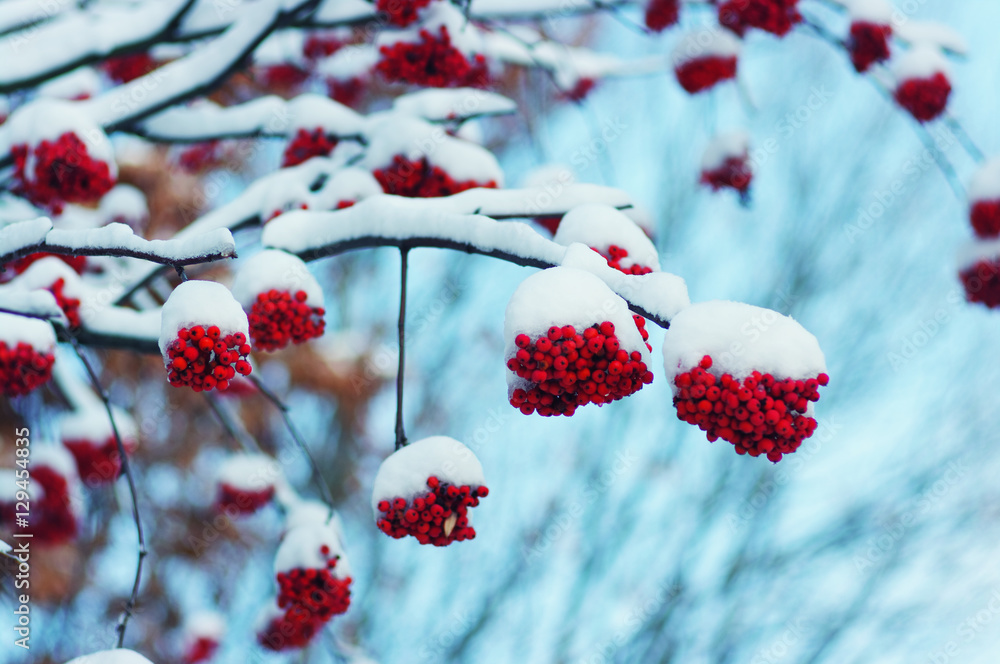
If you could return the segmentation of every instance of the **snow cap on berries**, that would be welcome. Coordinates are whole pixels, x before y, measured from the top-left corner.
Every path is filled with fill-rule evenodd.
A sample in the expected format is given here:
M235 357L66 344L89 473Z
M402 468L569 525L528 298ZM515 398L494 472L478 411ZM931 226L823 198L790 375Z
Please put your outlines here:
M276 460L264 454L239 453L228 456L220 465L215 476L216 496L217 505L225 511L233 509L244 514L253 513L268 503L274 496L278 486L284 482L284 476Z
M159 345L165 364L169 365L168 347L178 336L180 329L199 325L206 326L219 326L223 336L230 334L240 333L249 339L249 326L246 314L239 303L225 286L215 282L196 280L184 281L174 289L163 306L161 313L161 330Z
M152 664L152 662L146 658L131 650L121 649L108 650L82 656L74 659L65 664Z
M212 658L226 634L227 628L225 617L216 611L199 611L191 614L184 622L182 629L182 647L184 664L199 664Z
M34 261L17 277L17 284L28 289L43 289L51 291L71 328L76 328L82 324L80 309L82 303L86 296L85 287L78 273L58 256L49 255Z
M718 29L703 29L688 34L679 41L672 54L673 66L679 82L686 91L693 94L707 89L724 80L735 78L737 70L737 64L741 43L729 33Z
M316 527L322 525L331 529L339 535L343 544L343 526L339 514L323 502L312 500L291 499L282 492L280 485L278 498L286 508L285 531L289 532L303 526L312 526Z
M586 204L572 208L563 218L553 238L555 242L567 246L575 242L583 243L595 249L607 258L611 255L609 251L612 246L627 252L617 260L619 269L627 273L633 266L646 267L658 272L660 268L659 256L653 243L641 228L625 214L612 206L600 204Z
M951 70L950 63L940 49L934 46L920 43L893 60L892 72L898 82L914 79L924 79L940 73L950 77Z
M775 379L793 378L798 379L813 378L826 371L825 357L816 338L792 318L771 310L742 303L725 301L710 301L691 305L676 315L666 333L663 346L664 366L668 380L675 391L674 377L699 364L706 354L713 359L713 373L728 373L740 380L755 371L771 374Z
M376 520L382 518L378 503L399 498L409 501L428 492L428 479L432 477L455 486L476 487L486 485L482 465L472 450L454 438L443 436L432 436L408 444L388 457L381 465L374 481L371 506Z
M46 355L53 353L56 343L55 332L50 324L37 318L31 318L0 312L0 343L4 343L11 349L15 348L18 344L23 343L31 347L35 352Z
M24 395L48 381L51 377L56 341L55 333L50 323L37 319L0 312L0 394L9 397Z
M312 307L324 307L324 294L317 280L309 271L306 263L293 254L278 249L265 249L244 262L237 272L232 287L232 295L245 310L251 308L258 295L273 289L294 294L299 291L304 291L307 297L305 303Z
M969 186L968 193L970 204L970 221L977 236L986 239L994 238L1000 235L1000 158L995 157L985 162L974 175Z
M32 478L42 490L42 498L35 497L32 506L32 521L35 539L41 543L58 543L66 541L76 536L79 521L83 513L83 497L75 462L71 454L62 446L54 444L32 445L31 468Z
M650 355L625 300L615 293L599 278L587 271L568 267L554 267L539 272L525 279L514 292L507 306L504 326L505 360L512 358L518 349L514 339L520 334L525 334L533 339L545 335L551 327L573 326L578 332L606 321L613 324L622 349L629 352L638 351L648 366ZM508 372L508 385L512 388L521 381L512 372Z
M749 162L750 136L744 131L730 131L716 136L708 145L703 155L701 165L701 181L716 190L726 187L734 189L745 195L750 185L753 175Z
M74 457L79 477L89 486L110 483L118 478L121 468L121 461L111 422L105 409L97 404L91 405L71 412L59 419L60 440ZM118 432L127 453L132 454L138 445L138 429L134 420L126 411L113 406L112 410Z
M328 569L328 559L338 558L337 563L331 572L335 578L344 579L350 576L351 570L343 549L343 540L338 521L332 521L328 524L324 522L314 522L291 529L285 535L275 556L273 571L275 575L291 572L296 569Z
M893 60L891 69L897 83L894 95L897 102L920 122L928 122L940 116L945 110L951 93L950 68L948 61L941 50L935 46L924 44L917 44L907 52Z

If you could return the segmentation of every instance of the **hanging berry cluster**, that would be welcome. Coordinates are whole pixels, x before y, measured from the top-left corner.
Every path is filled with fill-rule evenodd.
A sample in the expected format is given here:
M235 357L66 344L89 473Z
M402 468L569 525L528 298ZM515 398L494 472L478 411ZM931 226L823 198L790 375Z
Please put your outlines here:
M357 107L360 100L365 90L365 80L360 77L352 77L341 79L330 77L326 80L327 90L327 95L332 99L344 105L352 108Z
M376 8L379 13L384 15L391 24L402 27L409 26L417 20L418 16L418 11L430 4L431 0L376 0Z
M101 67L111 80L118 84L127 83L149 73L158 67L159 63L148 53L144 52L112 57L105 60Z
M969 302L982 304L989 308L995 308L1000 307L1000 259L982 259L960 272L960 278L963 283L966 293L966 297Z
M381 58L375 68L387 81L412 84L438 88L457 87L486 87L489 83L489 73L485 57L480 54L473 55L471 62L465 54L454 46L447 26L441 25L437 36L425 29L420 30L420 42L400 42L380 47Z
M897 103L906 110L916 119L921 122L928 122L937 118L943 113L947 107L952 88L948 77L942 72L937 72L927 77L915 77L901 81L897 87L894 94Z
M711 442L721 438L733 444L738 454L749 454L754 457L764 454L773 462L779 461L782 456L796 451L804 439L812 435L818 425L815 419L805 415L809 402L819 401L818 387L827 385L829 380L827 374L820 374L813 380L777 380L771 375L755 371L741 381L727 373L717 376L708 371L713 365L712 357L706 355L696 367L675 377L674 381L678 390L673 401L680 419L705 430Z
M248 315L251 339L254 345L264 350L271 351L283 348L291 342L297 344L320 336L324 333L325 325L323 308L309 306L306 302L308 297L306 291L300 290L293 295L287 291L273 289L258 295Z
M337 139L329 136L320 126L311 131L301 128L297 132L294 138L289 143L284 153L282 163L283 167L295 166L304 162L311 158L319 156L328 156L337 145Z
M195 174L203 172L218 165L221 158L221 143L217 140L195 143L182 151L177 157L177 165L185 172Z
M782 37L803 19L797 9L798 0L729 0L719 5L718 12L719 23L742 37L749 28L757 28Z
M247 515L255 513L270 503L274 496L275 492L274 486L266 486L259 489L248 489L234 486L224 482L218 484L218 492L215 505L218 511L229 514L237 513Z
M737 55L707 55L679 62L675 67L675 74L680 85L689 93L694 94L708 89L725 80L734 79L737 73Z
M207 636L203 636L197 638L190 643L184 653L183 664L198 664L208 661L213 658L220 645L216 639Z
M20 342L12 347L0 340L0 394L6 397L12 397L25 395L48 381L51 377L54 356L51 352L47 353L40 352L28 343Z
M168 381L175 387L188 386L197 392L215 389L226 390L237 372L243 376L251 374L251 365L245 360L251 349L244 334L239 332L222 336L219 326L204 327L199 325L178 330L177 337L168 347Z
M63 440L63 444L72 455L76 463L79 476L87 485L92 486L110 484L118 478L121 471L122 463L116 440L113 435L102 441L97 441L80 438L68 438ZM136 446L134 440L122 440L127 454L134 453Z
M668 27L676 24L679 20L680 4L680 0L650 0L645 12L645 23L648 28L657 32L661 32Z
M609 266L626 274L635 275L641 275L653 272L651 267L634 264L627 268L622 266L621 261L629 256L629 251L616 245L609 245L607 252L603 252L592 246L593 250L603 256L607 261Z
M29 518L33 542L43 545L57 545L73 540L78 532L77 518L72 507L71 485L67 478L50 465L39 463L36 459L31 468L31 481L42 490L32 495L30 503L31 510ZM13 502L0 505L0 525L14 526L15 521L15 510L16 504Z
M45 252L38 252L23 257L14 261L6 266L6 270L15 275L24 273L30 266L36 262L46 258L53 257L62 261L72 268L78 274L83 274L87 266L87 257L83 256L74 256L63 254L57 254ZM4 281L3 276L5 275L0 275L0 281Z
M82 324L82 320L79 312L81 303L80 299L68 296L65 292L66 280L60 276L48 289L53 295L58 305L65 315L69 323L70 329L78 329Z
M14 175L19 187L33 203L46 207L57 213L61 211L65 202L86 204L95 203L115 185L115 178L108 163L95 159L89 155L87 147L74 132L66 132L54 141L42 140L32 149L26 144L15 145L12 149L14 164ZM32 157L32 172L27 172L29 152Z
M718 167L708 170L703 170L700 179L701 183L711 187L714 192L724 188L729 188L739 192L741 199L746 200L748 196L753 177L752 170L745 155L727 157Z
M401 497L380 501L377 507L382 516L377 521L378 528L388 535L399 540L408 535L416 538L420 544L431 544L435 546L447 546L453 542L475 539L476 532L469 522L468 508L478 506L480 498L487 496L490 490L485 486L456 486L431 475L426 482L429 491L408 501Z
M859 20L851 23L848 40L846 44L853 64L857 72L864 73L874 64L888 60L890 56L890 39L892 35L892 29L891 25Z
M496 188L496 181L480 182L473 180L462 181L453 179L445 170L430 164L426 157L414 162L402 155L395 155L391 165L385 168L374 170L373 175L386 193L407 197L426 198L449 196L470 189L479 187Z
M272 621L259 636L259 643L266 648L276 651L306 646L325 624L335 616L345 613L349 609L351 577L337 578L334 572L340 556L331 554L330 546L323 545L319 551L327 566L321 569L297 568L276 574L279 591L277 602L283 613Z
M515 388L509 402L527 416L535 412L542 416L573 415L578 407L591 403L603 405L633 394L653 380L653 375L647 368L639 351L629 352L621 348L612 322L606 322L586 328L581 335L571 326L549 328L547 335L532 340L527 334L518 334L515 341L518 351L507 363L508 369L532 384L528 389Z
M970 221L976 235L981 238L986 239L997 238L1000 234L1000 200L995 199L993 200L980 200L973 203L970 209Z
M304 57L310 60L319 60L331 56L345 46L348 43L333 34L315 33L311 33L307 37L303 46L303 53Z

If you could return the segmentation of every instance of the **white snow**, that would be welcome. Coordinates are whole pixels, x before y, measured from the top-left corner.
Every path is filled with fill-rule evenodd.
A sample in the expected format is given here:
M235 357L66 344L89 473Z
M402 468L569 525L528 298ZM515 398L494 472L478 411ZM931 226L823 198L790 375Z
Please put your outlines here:
M747 158L749 153L750 137L746 131L732 131L720 134L713 138L703 154L701 165L702 170L708 172L718 169L730 158Z
M974 203L981 201L993 201L1000 200L1000 157L994 157L983 163L973 176L968 191L969 200Z
M370 44L362 44L346 46L319 62L316 66L316 70L319 75L338 81L346 81L356 78L363 79L367 77L376 65L380 57L379 51Z
M147 221L149 214L148 207L145 195L136 187L126 184L118 184L102 197L97 211L104 223L118 221L136 225L142 225Z
M0 309L10 310L41 317L63 321L64 315L51 292L39 289L33 290L22 287L16 282L6 285L0 285Z
M307 295L306 303L311 307L324 307L323 291L315 277L310 273L306 264L295 255L281 250L265 249L244 262L237 271L232 286L232 294L245 310L251 309L259 294L273 289L290 292L293 296L299 290L305 291Z
M622 212L611 206L598 204L576 206L564 216L554 237L554 241L565 246L579 242L606 253L611 245L616 245L628 251L629 255L620 262L626 269L636 264L649 267L656 271L660 269L659 258L656 248L640 227Z
M958 270L963 271L973 266L981 261L993 262L1000 261L1000 239L994 239L990 240L972 240L968 241L959 248L957 260Z
M642 354L642 361L650 365L650 355L625 300L615 293L598 277L588 271L572 267L556 267L541 271L527 278L518 286L507 305L504 323L505 362L514 356L518 349L514 339L520 334L527 334L532 340L545 335L552 326L562 327L571 325L580 333L587 328L606 321L613 323L621 348L629 352L638 351ZM508 369L506 373L509 390L525 386L527 382ZM603 258L583 245L572 245L589 253L603 263Z
M335 171L324 183L321 189L313 195L311 209L324 210L333 210L341 201L350 201L357 202L383 193L382 187L369 171L353 167L347 167Z
M50 324L41 320L0 312L0 342L6 343L8 347L13 348L19 343L27 343L36 351L43 354L52 353L56 343L55 332Z
M825 357L816 338L793 319L774 311L742 303L723 301L710 301L691 305L673 318L664 338L663 351L666 379L675 391L674 377L696 366L706 354L713 358L712 374L728 373L740 380L755 371L772 374L776 379L808 379L826 371Z
M101 90L101 79L92 67L81 67L66 74L49 80L38 88L37 92L40 97L46 97L69 100L91 97Z
M913 79L921 79L930 78L939 72L946 76L950 76L950 64L940 49L933 45L922 43L892 59L891 70L897 81L901 82Z
M122 223L112 223L100 228L85 230L68 230L54 229L47 234L46 244L72 249L97 248L135 253L151 254L167 261L184 261L216 254L224 256L231 256L235 254L235 242L230 231L226 229L217 229L187 238L166 240L147 240L135 235L133 230L129 225Z
M303 128L310 130L321 127L329 133L342 136L362 134L365 118L348 107L324 96L315 94L301 94L288 103L288 109L291 119L291 125L292 129ZM290 131L289 136L294 135L295 131Z
M399 96L393 103L393 110L434 122L475 116L509 114L517 111L517 104L512 100L499 94L473 88L439 89L430 88Z
M210 639L219 643L225 636L227 629L226 619L222 614L215 611L202 610L191 614L185 621L183 627L184 638L188 648L200 639Z
M161 310L161 329L159 339L159 348L166 364L168 359L167 348L177 337L177 332L182 328L195 325L218 326L224 335L240 332L249 339L249 327L246 314L228 289L217 283L208 281L190 280L182 283L173 290Z
M331 508L323 502L312 500L299 500L286 506L287 512L285 522L285 532L304 526L326 525L331 528L343 539L343 528L339 514L333 510L331 519Z
M401 155L412 161L419 161L425 157L433 165L438 166L456 180L473 180L483 183L493 180L499 188L503 186L503 172L495 156L483 147L448 135L443 128L410 116L396 113L388 113L373 118L369 132L369 145L360 166L373 170L391 166L394 156Z
M39 218L12 223L0 228L0 256L18 251L28 247L33 247L42 243L53 226L51 220L45 216Z
M75 658L66 664L153 664L148 659L131 650L125 649L117 649L103 651Z
M250 453L229 455L222 463L217 470L216 479L216 485L226 485L240 491L253 492L262 492L274 487L283 479L283 473L279 463L273 458L264 454Z
M672 61L675 68L688 62L710 57L725 57L738 56L741 48L741 42L728 31L720 29L700 29L694 32L690 32L680 39L672 54Z
M297 568L308 569L326 569L327 558L320 552L323 546L329 547L330 552L329 557L340 557L332 573L335 578L342 579L350 575L350 567L341 545L341 537L335 528L325 524L312 523L292 529L285 536L275 556L274 567L274 574L285 573Z
M75 484L78 480L77 468L74 458L68 450L59 445L43 444L32 445L31 462L32 468L45 467L50 468L60 475L68 480L70 484Z
M1 540L0 541L0 554L7 554L13 550L13 547L9 544Z
M253 63L257 66L264 66L286 64L291 64L304 69L308 69L308 64L304 55L304 33L300 30L281 30L273 33L258 46L253 55Z
M894 35L915 47L922 44L937 47L957 55L964 55L968 53L968 46L964 37L957 31L949 26L929 21L916 21L912 19L894 23Z
M60 440L64 442L71 441L84 441L97 446L103 446L109 439L113 439L113 430L106 410L102 403L96 402L88 407L73 411L61 417L59 421ZM115 418L115 423L124 445L128 447L134 446L138 441L138 428L133 418L125 411L112 405L112 412Z
M459 441L447 436L431 436L408 444L388 457L381 465L374 481L371 504L376 521L382 513L377 509L380 501L402 498L408 501L430 491L426 481L432 476L456 486L476 487L486 485L481 463L472 451Z
M888 0L851 0L848 4L848 12L852 22L867 22L879 25L891 25L893 21L894 8Z
M11 505L17 501L17 493L23 489L17 483L18 479L17 474L18 470L11 468L0 468L0 506ZM28 487L27 491L30 498L37 501L44 498L44 489L37 481L29 477Z

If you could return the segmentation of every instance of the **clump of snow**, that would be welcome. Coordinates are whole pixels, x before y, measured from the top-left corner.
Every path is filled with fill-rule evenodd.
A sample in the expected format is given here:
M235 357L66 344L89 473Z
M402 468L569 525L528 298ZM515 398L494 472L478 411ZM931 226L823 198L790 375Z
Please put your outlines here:
M895 35L904 41L914 46L922 44L933 46L958 55L965 55L968 51L968 46L964 37L956 30L948 26L934 22L928 21L904 20L893 26Z
M279 463L272 457L262 454L251 454L233 454L226 458L217 470L216 479L217 486L223 484L238 490L250 492L257 492L266 490L276 486L284 481L284 476Z
M343 528L339 514L328 505L322 502L313 500L288 500L286 497L283 501L286 511L285 528L287 532L302 526L322 524L334 529L340 536L343 541Z
M514 292L507 306L504 325L505 363L518 351L515 341L517 335L526 334L533 339L546 335L550 327L572 325L579 333L588 327L608 321L614 324L617 337L623 350L640 352L644 363L650 364L649 353L629 309L627 302L613 291L597 276L588 271L572 267L556 267L541 271L525 279ZM590 249L578 244L572 246L583 249L599 261L605 261ZM519 380L513 372L508 372L508 386ZM604 263L607 269L617 272Z
M182 283L173 290L161 310L161 326L159 340L159 347L165 363L169 362L167 351L169 345L175 340L180 329L198 325L210 326L215 325L219 327L223 335L241 333L249 340L249 327L247 315L228 289L218 283L198 280L190 280Z
M717 135L708 145L702 157L701 167L703 171L714 171L722 167L728 159L748 158L750 143L750 135L743 131L732 131Z
M494 181L498 187L503 185L503 172L495 156L483 147L448 135L444 128L407 115L390 113L373 120L369 135L369 145L360 165L372 171L390 166L395 155L401 155L411 161L418 162L425 157L430 164L440 167L456 180Z
M43 354L53 353L56 343L55 332L50 324L41 320L0 312L0 342L5 343L8 347L13 348L19 343L27 343L37 352Z
M852 22L867 22L882 25L889 25L892 23L894 10L891 4L888 0L852 0L847 6L850 18Z
M304 54L304 33L300 30L282 30L273 33L268 37L254 50L253 59L254 64L263 66L285 64L293 64L305 69L307 64Z
M112 223L100 228L85 230L70 230L54 229L45 237L48 244L74 249L98 247L105 249L150 254L169 261L183 261L215 254L226 256L235 255L235 242L230 231L226 229L216 229L188 237L165 240L148 240L135 235L131 227L123 223Z
M133 226L138 226L144 224L149 215L146 197L138 188L127 184L118 184L102 197L98 210L106 222L123 222Z
M216 642L221 641L225 636L227 629L226 619L223 615L215 611L199 611L189 615L184 623L183 630L185 642L188 646L192 645L200 639L210 639Z
M100 404L96 402L88 407L73 411L61 417L59 421L60 440L86 441L99 445L114 437L114 433L106 409ZM118 431L123 443L127 448L136 445L138 441L138 429L136 423L129 413L112 405L112 411Z
M436 37L440 34L441 27L446 27L453 46L467 57L483 53L485 49L484 40L478 28L467 20L465 14L456 6L449 2L434 2L423 11L419 22L408 28L399 30L382 30L376 38L375 45L377 49L399 43L418 43L422 41L421 31L426 31Z
M71 453L61 445L53 444L32 444L31 465L33 472L42 467L46 467L51 469L66 480L69 500L68 509L78 520L83 515L83 498L82 487L75 460Z
M971 181L968 192L970 202L987 201L992 201L1000 199L1000 157L995 157L986 161L977 171Z
M611 206L598 204L587 204L573 208L563 218L554 237L555 242L567 246L575 242L580 242L607 254L609 246L615 245L628 251L628 256L621 260L622 267L627 269L636 264L651 268L657 272L660 268L659 257L655 247L643 230L625 214Z
M273 217L294 210L311 208L313 196L306 182L298 178L286 178L282 181L273 183L280 186L271 186L262 197L259 212L260 219L269 220Z
M364 118L350 108L322 95L307 93L298 96L288 102L288 109L291 119L288 135L293 137L298 129L312 130L320 126L329 133L341 136L360 134L363 128Z
M369 44L363 44L343 47L329 57L321 61L316 68L317 74L340 81L344 81L356 78L363 78L369 74L377 64L380 56L378 51Z
M740 55L741 42L729 32L721 29L700 29L686 35L679 41L672 54L672 61L675 68L691 61L711 57L731 57Z
M382 187L369 171L353 167L346 167L338 170L330 176L319 191L314 194L315 208L321 210L327 210L334 209L339 204L345 201L357 202L383 193Z
M60 321L65 323L65 317L52 293L46 290L34 290L26 289L15 282L9 285L0 286L0 309L5 309L31 315Z
M563 186L575 183L576 179L572 169L566 165L560 164L547 164L529 171L524 175L521 186L527 188L543 188L563 185Z
M45 216L39 218L11 223L0 228L0 255L16 252L27 247L31 247L42 243L53 226L51 220Z
M393 103L394 110L430 121L439 121L459 119L482 115L497 115L517 112L517 106L514 101L502 95L474 88L455 88L453 89L425 89L398 97Z
M428 492L427 480L431 477L459 486L475 487L485 485L485 479L481 463L472 451L458 440L445 436L432 436L411 443L389 456L381 465L374 481L371 506L376 520L382 517L377 507L380 501L401 498L409 501L418 496Z
M950 65L946 57L938 47L928 44L918 44L901 55L893 59L891 70L897 81L931 78L938 73L948 76L950 75Z
M237 271L232 287L232 294L245 310L249 310L257 300L257 295L272 290L287 291L293 295L300 290L307 293L306 303L311 307L324 308L324 297L323 292L317 280L309 271L304 261L293 254L275 249L265 249L244 262Z
M961 246L958 251L957 263L960 271L964 271L974 266L981 261L990 261L988 262L1000 261L1000 239L994 239L985 241L977 240L969 241Z
M668 382L676 392L674 377L696 366L705 355L712 356L712 373L729 373L739 381L756 371L770 374L778 380L813 378L826 371L825 357L816 338L793 319L774 311L742 303L723 301L710 301L691 305L676 315L666 333L663 346L664 365Z
M275 557L273 570L275 575L289 572L295 569L327 569L327 558L338 557L338 562L331 572L335 578L343 579L350 576L350 567L342 548L340 534L334 526L313 523L292 529L284 537ZM330 553L326 556L322 552L322 547L328 547Z
M75 100L84 99L95 95L101 90L101 79L94 69L90 67L82 67L48 81L39 87L37 91L39 97L53 98L67 100Z
M0 129L0 153L7 153L13 145L26 144L32 148L44 140L54 141L67 132L73 133L84 143L90 158L108 163L112 180L117 179L117 169L112 144L102 129L75 103L56 99L38 98L18 108ZM31 176L34 172L34 152L30 149L24 171Z
M30 290L39 289L47 289L60 279L64 280L63 296L84 300L86 296L86 289L78 273L65 262L54 256L47 256L34 262L22 273L16 277L14 283Z
M152 664L152 662L146 658L131 650L125 649L113 649L77 657L66 664Z

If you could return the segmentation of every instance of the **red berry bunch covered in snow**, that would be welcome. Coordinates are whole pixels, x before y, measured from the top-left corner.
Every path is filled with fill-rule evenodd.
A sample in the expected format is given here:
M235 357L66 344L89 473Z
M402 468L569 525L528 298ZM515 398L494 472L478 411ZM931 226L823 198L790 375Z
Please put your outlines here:
M555 242L567 246L573 243L585 244L604 257L610 266L626 274L641 275L660 270L658 253L651 240L635 222L622 212L611 206L600 204L585 204L573 208L562 219L553 238Z
M345 613L350 605L350 588L352 581L348 564L343 552L340 535L333 524L315 523L294 528L286 535L276 555L274 568L278 589L276 601L279 611L272 615L258 634L258 642L271 651L282 651L306 646L334 616Z
M679 43L675 49L672 57L675 74L680 85L689 93L694 94L711 88L723 81L736 78L740 44L738 40L727 33L719 30L706 30L686 35Z
M977 171L972 180L968 192L970 203L970 222L976 235L983 239L992 239L1000 236L1000 158L995 158L988 161Z
M455 439L444 436L434 436L414 442L397 451L383 462L375 479L372 503L377 525L382 532L396 539L412 535L419 543L441 546L474 538L477 534L471 524L470 508L478 506L480 499L488 495L481 465L471 450Z
M764 455L773 462L797 450L804 439L812 435L817 427L811 403L819 400L818 388L828 383L823 355L815 338L794 321L773 311L734 302L706 302L690 306L674 317L664 340L664 363L674 394L673 402L680 420L699 426L713 442L720 438L732 443L739 454Z
M112 427L105 409L98 403L93 403L82 409L65 416L60 420L60 438L64 447L71 453L75 461L78 475L88 487L113 483L121 473L122 461ZM138 445L137 429L134 420L126 412L114 408L115 423L127 454L133 454Z
M13 146L11 153L14 159L14 177L21 189L32 202L57 212L61 211L65 202L89 204L97 201L114 186L117 174L113 163L93 155L85 142L75 132L66 132L54 139L43 139L34 145L20 144Z
M211 660L217 651L226 633L226 622L222 615L213 611L201 611L190 615L185 621L182 631L182 655L184 664L199 664Z
M351 38L350 31L335 31L325 32L314 32L307 35L304 42L303 49L303 54L306 59L311 60L318 60L329 57L345 46Z
M893 67L893 73L897 82L894 96L898 104L920 122L927 122L935 119L944 113L947 107L952 88L949 78L949 66L945 57L938 48L928 45L919 45L907 52L896 61Z
M846 43L854 68L860 73L867 71L873 64L890 59L890 40L892 36L892 7L884 0L868 0L864 2L854 3L850 8L851 20L848 37Z
M218 166L223 158L221 140L211 140L192 144L181 151L176 157L176 163L183 171L193 174L197 174Z
M718 18L720 24L741 36L750 28L757 28L782 37L803 19L797 8L798 0L727 0L718 6Z
M660 32L671 26L676 24L679 20L680 6L680 0L649 0L645 12L645 23L648 28L657 32Z
M960 271L960 277L966 292L966 297L969 302L982 304L989 308L1000 308L1000 257L994 256L992 257L984 256L972 259ZM993 248L992 254L1000 253ZM989 245L985 249L990 250Z
M246 314L228 290L220 284L204 281L185 281L175 288L162 308L159 345L168 374L168 381L175 387L188 386L196 391L225 390L236 374L247 375L252 371L247 357L251 349L247 342L249 332Z
M265 250L248 260L237 273L233 286L233 295L248 314L250 336L255 346L268 351L280 349L291 343L299 344L322 335L325 328L323 291L302 260L292 254L278 250Z
M480 182L472 180L456 180L443 169L430 163L426 157L413 161L402 155L395 155L390 166L376 170L372 173L387 193L401 196L427 198L449 196L470 189L479 187L496 188L496 181Z
M725 188L733 189L739 193L742 201L747 202L749 195L749 190L753 177L753 173L749 160L749 136L742 132L730 132L716 137L709 145L703 155L700 180L715 191Z
M323 128L318 127L310 131L303 128L299 128L295 136L286 147L283 157L282 166L286 167L298 165L314 157L320 156L327 157L337 145L337 139L328 135Z
M33 260L18 278L17 283L28 289L43 289L49 291L64 314L71 329L79 328L82 324L80 310L83 287L79 274L66 262L50 255Z
M148 659L131 650L119 648L117 649L93 653L76 658L66 664L153 664Z
M37 444L32 442L30 464L30 480L18 478L18 481L4 477L5 483L0 496L0 523L5 523L12 528L15 524L15 512L24 512L23 505L17 509L16 503L23 500L14 492L27 490L30 500L29 526L33 542L42 545L56 545L68 542L77 537L81 508L81 490L73 459L67 451L58 445ZM6 471L13 475L16 471Z
M505 318L505 333L510 404L525 414L537 413L542 416L573 415L578 407L591 403L603 405L633 394L654 379L648 367L649 352L635 319L627 309L626 303L595 276L582 270L560 267L542 271L524 281L511 298Z
M111 80L117 83L127 83L149 73L158 67L159 63L147 52L143 52L111 57L102 63L101 67Z
M51 325L38 319L28 318L0 312L0 394L6 397L13 397L25 395L45 383L51 378L56 338Z
M219 511L229 514L239 514L248 515L256 512L271 502L276 493L276 482L282 479L274 460L262 454L237 454L229 457L219 467L215 480L216 488L215 506Z
M377 11L385 16L391 24L402 27L409 26L417 20L419 11L430 4L432 0L376 0L376 7Z

